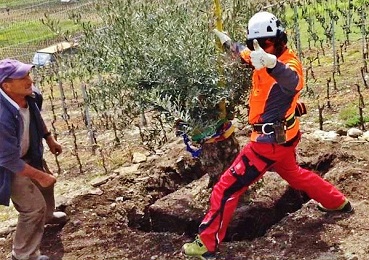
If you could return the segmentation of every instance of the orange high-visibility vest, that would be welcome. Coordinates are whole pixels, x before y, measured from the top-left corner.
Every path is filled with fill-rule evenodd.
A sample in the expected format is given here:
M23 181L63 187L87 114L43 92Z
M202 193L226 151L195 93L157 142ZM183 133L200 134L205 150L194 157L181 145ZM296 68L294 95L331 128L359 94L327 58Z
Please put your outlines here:
M292 50L287 49L278 57L278 61L276 67L272 69L263 68L259 70L254 70L252 77L252 87L249 99L249 111L248 120L251 125L256 124L271 123L285 120L294 115L297 101L304 84L302 64ZM299 120L295 117L295 123L286 130L286 141L290 140L295 137L299 130ZM272 142L271 138L263 134L253 131L251 137L251 141L268 142ZM250 50L247 48L240 52L241 58L246 62L251 64L250 57Z

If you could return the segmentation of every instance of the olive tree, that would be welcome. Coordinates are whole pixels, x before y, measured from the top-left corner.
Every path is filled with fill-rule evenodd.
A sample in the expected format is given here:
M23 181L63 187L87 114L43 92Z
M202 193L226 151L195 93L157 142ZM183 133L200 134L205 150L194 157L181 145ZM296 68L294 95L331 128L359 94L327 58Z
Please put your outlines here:
M87 22L83 26L84 30L81 42L82 50L80 60L85 75L89 75L91 84L88 90L91 105L97 111L107 110L120 111L121 120L129 121L147 109L155 110L161 113L163 122L172 124L177 120L185 121L186 129L181 129L191 136L210 129L209 133L214 132L219 125L220 116L218 106L220 100L226 100L227 117L230 117L236 105L245 100L244 94L248 84L247 74L237 61L225 57L216 47L215 38L212 32L214 26L213 1L146 1L112 0L97 2L96 7L103 22L97 26ZM78 14L73 17L77 20Z

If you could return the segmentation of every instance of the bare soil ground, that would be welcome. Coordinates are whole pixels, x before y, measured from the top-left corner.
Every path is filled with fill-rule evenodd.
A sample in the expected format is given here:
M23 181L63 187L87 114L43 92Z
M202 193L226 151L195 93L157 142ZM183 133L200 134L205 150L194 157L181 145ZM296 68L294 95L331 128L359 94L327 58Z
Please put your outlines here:
M65 226L47 226L41 250L55 259L73 260L78 259L128 259L132 260L177 259L187 259L180 251L182 244L192 239L191 232L177 233L152 231L147 207L160 198L184 186L198 176L190 174L191 170L197 172L196 163L183 148L183 144L175 138L162 148L163 156L154 155L148 156L146 162L127 164L105 176L105 181L95 181L94 186L82 182L71 172L59 175L59 185L72 186L59 196L59 208L67 213L71 219ZM325 172L325 177L333 183L348 196L355 208L355 214L328 214L317 211L315 202L309 201L298 210L288 214L280 221L268 229L264 235L250 240L225 242L221 245L218 259L362 259L369 259L369 218L367 213L369 209L368 193L369 183L369 143L341 136L338 142L318 141L312 137L311 130L305 130L304 138L298 148L299 160L304 165L317 165L321 157L328 156L332 158L327 169L321 170ZM8 259L11 249L12 228L2 232L0 259ZM181 158L189 168L187 177L175 173L175 163ZM247 142L247 136L238 130L237 135L240 144ZM254 204L258 204L257 195L253 194ZM83 178L89 178L87 172ZM60 196L65 200L60 202Z

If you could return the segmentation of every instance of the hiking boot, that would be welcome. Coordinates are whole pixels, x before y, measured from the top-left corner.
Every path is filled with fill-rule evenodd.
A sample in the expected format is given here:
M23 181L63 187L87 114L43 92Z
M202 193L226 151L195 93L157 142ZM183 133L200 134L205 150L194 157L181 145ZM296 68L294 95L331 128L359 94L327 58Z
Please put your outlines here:
M203 260L215 259L215 255L213 252L209 252L205 245L202 242L198 234L195 239L192 243L187 243L183 245L182 249L185 255L189 256L196 257Z
M329 209L324 207L320 204L317 205L317 207L320 211L325 212L338 212L347 213L351 213L355 210L354 209L349 201L346 199L344 203L340 206L337 208L333 209Z
M53 216L45 221L45 224L57 225L61 225L66 223L68 221L68 217L67 217L66 213L59 211L55 211L57 212L53 212Z

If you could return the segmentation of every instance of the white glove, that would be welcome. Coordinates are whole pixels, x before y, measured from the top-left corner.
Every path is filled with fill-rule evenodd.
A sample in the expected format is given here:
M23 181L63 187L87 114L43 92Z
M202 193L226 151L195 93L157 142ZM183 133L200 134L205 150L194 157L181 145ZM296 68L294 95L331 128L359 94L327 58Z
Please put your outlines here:
M222 45L225 45L223 44L229 41L230 42L232 41L230 37L224 33L219 31L220 30L214 29L213 31L219 39Z
M254 51L251 51L250 56L252 65L254 66L256 70L259 70L265 67L272 69L276 66L277 60L276 56L265 52L259 45L257 40L255 38L253 41Z

